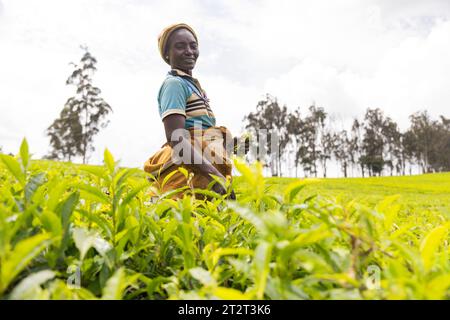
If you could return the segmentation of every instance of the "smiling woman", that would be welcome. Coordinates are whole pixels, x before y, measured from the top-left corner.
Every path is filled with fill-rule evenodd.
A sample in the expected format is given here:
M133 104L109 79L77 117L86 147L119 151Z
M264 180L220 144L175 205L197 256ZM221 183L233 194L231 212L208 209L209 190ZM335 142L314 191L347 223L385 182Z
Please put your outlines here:
M227 151L232 145L233 140L230 132L224 126L216 127L216 119L210 106L208 97L197 79L191 75L199 55L199 51L197 35L191 27L183 23L172 25L164 29L158 39L159 50L164 61L170 65L171 69L168 73L159 91L158 100L159 114L163 122L167 141L162 148L147 160L144 165L144 170L156 177L161 191L164 192L186 186L193 188L205 189L210 182L214 181L212 175L217 177L224 182L231 179L231 164ZM227 190L219 183L214 183L212 190L223 195L227 194ZM234 192L230 189L229 198L235 198ZM192 178L188 178L182 171L189 173ZM177 170L181 167L187 171ZM182 197L181 193L175 197ZM163 182L167 176L167 182Z

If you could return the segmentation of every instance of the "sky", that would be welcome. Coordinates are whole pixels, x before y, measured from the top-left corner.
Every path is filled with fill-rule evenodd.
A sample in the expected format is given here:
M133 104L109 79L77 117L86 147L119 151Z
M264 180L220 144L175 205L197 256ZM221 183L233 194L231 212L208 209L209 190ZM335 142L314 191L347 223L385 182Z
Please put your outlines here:
M100 164L106 146L124 166L139 167L164 143L164 129L158 113L157 92L170 67L160 57L157 47L157 38L163 27L176 22L185 22L192 26L198 35L200 55L193 73L208 94L218 125L225 125L236 135L242 131L244 116L255 109L257 102L268 92L292 110L298 107L305 110L312 102L329 112L338 125L345 126L355 116L362 117L367 108L380 108L403 128L407 127L409 115L419 110L426 110L435 117L442 115L450 117L450 0L444 0L307 0L296 1L268 0L255 1L219 0L148 1L140 0L0 0L0 145L5 152L17 153L22 139L26 136L35 159L49 153L49 140L44 131L59 114L66 100L75 93L75 88L64 83L73 70L70 62L77 63L84 54L79 45L86 45L99 62L92 82L102 90L102 96L113 108L109 125L94 138L95 151L90 158L90 163Z

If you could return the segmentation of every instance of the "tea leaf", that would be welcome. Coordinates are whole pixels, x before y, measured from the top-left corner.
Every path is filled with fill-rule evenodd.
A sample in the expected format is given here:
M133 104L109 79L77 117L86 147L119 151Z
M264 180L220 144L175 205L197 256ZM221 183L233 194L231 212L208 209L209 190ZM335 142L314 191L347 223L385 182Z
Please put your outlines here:
M24 299L28 300L34 298L33 294L38 288L39 290L41 285L49 280L53 279L56 275L54 271L48 270L44 270L37 272L30 275L26 278L21 281L14 289L11 293L9 299L14 300L20 300Z
M202 268L198 267L189 270L189 272L195 279L199 281L205 286L216 286L216 282L210 273L206 270Z
M270 270L269 263L271 258L272 248L271 244L265 242L261 242L255 250L254 259L255 286L256 292L256 299L262 299L264 294L266 285Z
M87 230L82 228L75 228L73 231L73 238L76 246L80 252L80 259L83 260L85 256L89 249L93 247L103 256L110 250L113 248L107 241L102 238L94 231Z
M0 158L6 167L12 175L16 178L19 183L23 186L25 185L25 175L22 171L22 170L18 161L12 157L8 155L0 154Z
M133 284L139 278L138 274L131 276L127 276L125 272L124 268L118 268L115 272L107 281L105 286L102 291L103 292L102 296L102 300L117 300L121 299L127 287Z
M115 168L115 164L114 159L112 155L107 148L106 150L105 148L104 155L104 162L108 169L111 174L113 173Z
M450 227L450 223L437 227L430 231L423 240L420 246L420 251L424 266L426 270L429 270L432 266L434 262L435 256L440 245L442 241L448 233Z
M28 144L26 139L24 138L22 141L20 148L20 156L21 160L24 170L27 170L29 162L30 155L29 154L29 149Z
M51 243L50 238L48 234L39 234L20 241L15 246L13 250L8 254L7 258L2 263L0 278L0 294L6 289L11 281L40 253Z
M213 295L220 299L227 300L248 300L250 299L250 295L246 295L235 289L223 287L216 287L212 292Z

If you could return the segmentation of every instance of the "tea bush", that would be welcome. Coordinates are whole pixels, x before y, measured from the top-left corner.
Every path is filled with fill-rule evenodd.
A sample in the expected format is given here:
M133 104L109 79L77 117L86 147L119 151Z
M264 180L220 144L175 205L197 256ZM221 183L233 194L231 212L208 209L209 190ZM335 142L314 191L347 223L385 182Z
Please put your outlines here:
M225 186L229 190L236 189L237 201L232 201L210 191L185 188L161 194L155 186L152 176L138 169L121 168L107 149L104 154L104 166L77 165L69 163L31 160L25 139L16 158L1 154L0 169L0 299L11 299L448 299L450 295L449 231L450 225L448 210L441 206L439 210L411 209L411 203L404 205L401 194L384 196L373 203L342 197L333 197L323 192L311 193L318 180L296 179L274 181L263 177L261 164L247 165L238 159L233 162L240 176ZM183 199L174 200L172 195L183 191ZM196 200L197 193L208 196L209 200ZM151 190L159 195L153 199L148 196Z

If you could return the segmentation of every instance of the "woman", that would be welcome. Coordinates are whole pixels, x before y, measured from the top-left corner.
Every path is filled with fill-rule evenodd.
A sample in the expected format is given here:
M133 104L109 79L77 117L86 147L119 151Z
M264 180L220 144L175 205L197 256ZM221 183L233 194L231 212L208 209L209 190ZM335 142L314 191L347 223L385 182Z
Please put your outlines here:
M157 178L157 183L162 192L164 192L185 186L204 189L214 180L213 176L217 177L222 183L231 178L231 164L227 152L228 142L232 143L231 134L225 127L216 127L216 119L209 105L209 101L199 82L192 75L199 53L197 36L193 29L186 24L181 23L170 26L163 30L158 39L159 50L164 61L169 64L171 68L159 91L158 97L159 113L164 125L167 143L157 152L145 162L144 170ZM214 182L212 190L222 195L227 194L227 190L220 183ZM230 198L235 199L234 191L230 191ZM179 170L180 166L186 170ZM175 197L182 197L181 193Z

